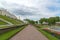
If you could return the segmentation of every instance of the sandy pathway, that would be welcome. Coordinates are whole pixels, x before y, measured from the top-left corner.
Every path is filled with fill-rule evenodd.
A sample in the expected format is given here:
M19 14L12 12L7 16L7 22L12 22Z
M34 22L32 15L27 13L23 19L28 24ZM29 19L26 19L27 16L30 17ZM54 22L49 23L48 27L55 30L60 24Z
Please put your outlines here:
M10 39L11 40L49 40L47 38L38 31L35 29L36 28L31 25L28 25L27 27L20 32Z

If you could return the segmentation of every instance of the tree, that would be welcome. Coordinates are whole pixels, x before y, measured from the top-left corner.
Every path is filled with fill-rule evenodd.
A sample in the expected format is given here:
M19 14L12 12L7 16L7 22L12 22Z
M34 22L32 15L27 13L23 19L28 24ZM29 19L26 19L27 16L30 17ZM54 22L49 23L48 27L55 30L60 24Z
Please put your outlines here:
M60 17L58 16L56 16L55 19L56 22L59 22L60 21Z
M38 24L38 21L35 21L35 24Z
M38 21L42 24L43 22L47 22L48 19L46 18L42 18Z
M28 19L23 19L26 21L30 24L35 24L35 21Z
M55 17L50 17L48 20L49 25L54 25L56 22Z

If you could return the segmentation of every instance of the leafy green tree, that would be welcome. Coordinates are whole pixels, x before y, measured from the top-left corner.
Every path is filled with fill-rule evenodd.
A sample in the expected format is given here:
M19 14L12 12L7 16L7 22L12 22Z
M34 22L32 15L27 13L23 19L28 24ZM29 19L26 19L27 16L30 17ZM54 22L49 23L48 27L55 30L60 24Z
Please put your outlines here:
M42 18L38 21L42 24L43 22L47 22L49 20L46 18Z
M38 21L35 21L35 24L38 24Z
M28 19L23 19L26 21L30 24L35 24L35 21Z
M60 21L60 17L58 16L56 16L55 19L56 22L59 22Z
M48 20L49 25L54 25L56 22L55 17L50 17Z

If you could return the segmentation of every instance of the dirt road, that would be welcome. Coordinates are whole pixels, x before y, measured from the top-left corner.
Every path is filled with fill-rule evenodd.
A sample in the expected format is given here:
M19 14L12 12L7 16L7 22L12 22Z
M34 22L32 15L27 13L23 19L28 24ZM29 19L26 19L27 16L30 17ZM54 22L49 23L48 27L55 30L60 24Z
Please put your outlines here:
M36 29L34 26L30 25L27 26L27 27L17 34L10 39L11 40L48 40L44 35L37 30Z

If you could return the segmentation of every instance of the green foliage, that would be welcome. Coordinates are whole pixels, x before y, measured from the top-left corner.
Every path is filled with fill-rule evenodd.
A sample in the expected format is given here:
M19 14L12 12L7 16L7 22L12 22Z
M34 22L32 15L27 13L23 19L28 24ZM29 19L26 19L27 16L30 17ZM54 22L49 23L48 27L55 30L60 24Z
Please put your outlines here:
M9 17L0 15L0 18L4 18L3 19L8 21L14 24L19 24L23 22L16 19L13 19Z
M42 24L43 22L47 22L47 18L42 18L38 21Z
M56 16L56 17L44 18L42 18L38 21L42 24L44 22L48 22L49 26L50 25L56 24L55 23L60 21L60 17Z
M43 30L42 28L46 28L46 27L49 27L47 25L44 25L44 26L43 25L40 25L39 27L36 27L38 31L39 30L43 35L45 35L49 40L58 40L58 38L53 36L51 34ZM39 27L40 27L40 28Z
M25 21L26 21L30 24L35 24L35 21L29 19L25 19Z
M6 40L13 36L14 35L18 32L22 30L24 27L19 27L21 28L17 28L9 31L2 34L0 34L0 40Z
M58 16L56 16L55 19L56 22L59 22L60 21L60 17Z
M7 23L0 20L0 25L3 25L7 24Z
M49 40L57 40L59 39L53 36L47 32L46 32L41 29L39 31L43 33Z
M51 17L48 19L48 23L51 25L56 23L55 18L56 17Z
M35 24L38 24L38 21L35 21Z

